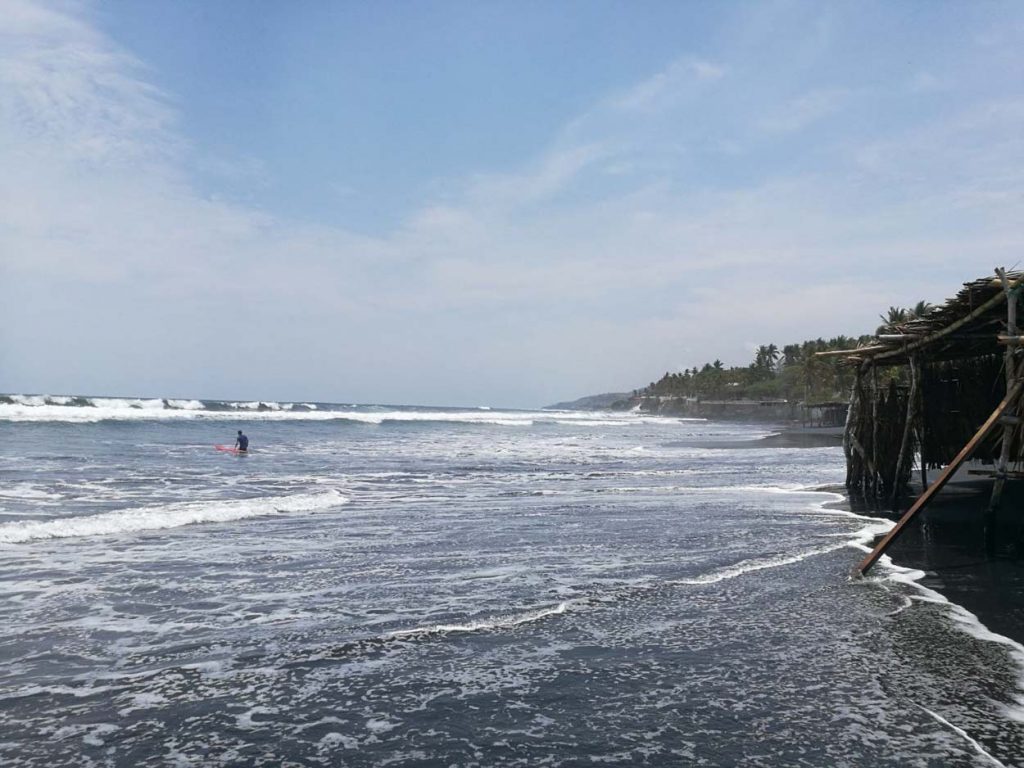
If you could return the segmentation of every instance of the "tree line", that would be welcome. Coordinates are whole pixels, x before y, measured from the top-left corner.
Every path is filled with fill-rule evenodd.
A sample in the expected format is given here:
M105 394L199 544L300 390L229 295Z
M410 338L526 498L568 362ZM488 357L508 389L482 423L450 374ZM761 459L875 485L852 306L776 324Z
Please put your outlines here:
M872 343L876 336L868 334L857 337L842 335L827 339L819 338L779 347L773 343L759 346L749 365L727 367L719 360L674 373L666 372L662 378L634 392L634 396L694 397L704 399L772 399L803 400L807 402L847 401L854 382L854 370L839 357L816 357L817 352L849 349ZM902 323L925 317L935 309L925 301L912 308L890 307L875 334L898 332Z

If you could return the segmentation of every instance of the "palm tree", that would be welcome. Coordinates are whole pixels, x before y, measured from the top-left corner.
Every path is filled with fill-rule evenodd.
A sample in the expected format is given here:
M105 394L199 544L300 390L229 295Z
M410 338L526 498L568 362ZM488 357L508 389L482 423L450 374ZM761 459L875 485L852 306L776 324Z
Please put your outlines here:
M801 349L799 344L790 344L784 346L782 350L782 361L784 366L787 367L797 364L801 358Z
M911 314L907 309L891 306L890 307L887 314L878 316L882 319L884 324L876 330L876 334L883 334L890 331L896 330L899 325L911 319Z
M912 318L924 318L935 310L934 306L928 302L924 301L919 301L909 312Z

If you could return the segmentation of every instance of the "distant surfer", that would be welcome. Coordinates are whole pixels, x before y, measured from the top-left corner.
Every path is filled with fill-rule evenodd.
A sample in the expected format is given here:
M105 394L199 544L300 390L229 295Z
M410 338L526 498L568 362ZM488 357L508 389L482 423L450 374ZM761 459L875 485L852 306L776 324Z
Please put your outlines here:
M238 450L239 453L247 453L249 441L248 437L240 430L238 430L236 440L235 446Z

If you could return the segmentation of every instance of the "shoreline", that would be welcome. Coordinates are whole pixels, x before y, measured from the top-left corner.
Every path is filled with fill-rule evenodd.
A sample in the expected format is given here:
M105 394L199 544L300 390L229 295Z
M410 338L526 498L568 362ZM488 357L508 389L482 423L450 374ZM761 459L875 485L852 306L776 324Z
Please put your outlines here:
M989 630L1024 645L1024 562L1020 559L1024 548L1024 518L1018 511L1024 509L1024 485L1007 483L1002 505L994 519L991 548L986 545L985 512L989 503L990 482L970 481L946 487L890 547L886 554L895 566L919 571L925 574L916 582L971 612ZM852 498L844 485L828 485L814 488L818 491L840 494L843 499L826 503L825 508L844 510L872 518L894 521L900 517L870 501ZM905 510L917 493L901 502L901 510ZM878 537L867 545L874 547Z
M718 441L702 439L672 441L671 445L681 447L690 447L710 449L739 449L839 447L842 443L843 427L803 427L780 425L774 422L763 426L773 430L770 434L760 437L735 440Z

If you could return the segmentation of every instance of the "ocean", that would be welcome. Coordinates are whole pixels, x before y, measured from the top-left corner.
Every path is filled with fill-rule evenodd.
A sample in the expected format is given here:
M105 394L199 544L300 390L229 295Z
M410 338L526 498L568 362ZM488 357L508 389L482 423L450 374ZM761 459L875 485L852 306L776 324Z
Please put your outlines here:
M782 447L766 439L771 427L609 413L0 395L0 764L7 766L1024 766L1024 647L987 629L974 615L925 583L924 574L883 560L867 579L850 577L866 546L892 523L848 512L828 488L845 478L840 447ZM247 457L217 452L240 428L252 440Z

